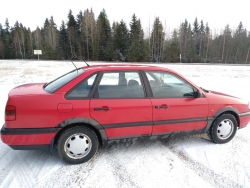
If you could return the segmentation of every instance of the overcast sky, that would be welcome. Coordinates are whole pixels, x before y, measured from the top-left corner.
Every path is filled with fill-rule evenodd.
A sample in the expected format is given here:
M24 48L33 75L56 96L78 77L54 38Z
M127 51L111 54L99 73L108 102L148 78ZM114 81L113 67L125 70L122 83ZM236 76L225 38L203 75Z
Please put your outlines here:
M229 24L231 28L236 28L241 20L244 27L250 30L250 0L66 0L1 0L0 17L0 22L4 27L5 19L8 18L11 27L17 20L26 27L30 27L33 31L37 26L42 28L45 18L49 18L53 16L58 28L61 24L62 20L67 21L67 16L70 8L75 16L82 10L83 11L88 8L92 8L96 18L102 9L105 9L110 22L124 20L128 25L131 19L132 14L135 13L138 18L140 18L144 29L148 30L150 20L151 26L156 16L159 16L164 26L166 21L167 29L171 30L178 27L183 20L187 19L192 24L196 16L200 22L201 18L205 24L207 21L211 29L218 31L226 26L226 24Z

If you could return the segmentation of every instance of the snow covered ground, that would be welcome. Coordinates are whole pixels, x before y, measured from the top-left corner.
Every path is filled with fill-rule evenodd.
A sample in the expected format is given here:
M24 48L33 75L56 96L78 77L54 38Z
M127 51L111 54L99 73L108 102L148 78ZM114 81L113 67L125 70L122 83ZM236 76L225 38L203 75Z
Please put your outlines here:
M61 161L54 151L52 157L48 151L17 151L12 149L0 141L0 187L78 187L158 187L189 187L196 188L216 187L220 188L225 187L250 187L250 123L246 128L239 130L233 140L226 144L220 145L212 143L206 134L202 135L188 136L148 142L138 142L113 145L106 148L101 148L97 154L93 159L86 163L78 165L68 165ZM234 95L250 101L250 66L245 66L201 65L164 64L158 64L172 69L182 74L198 85L204 88ZM49 81L73 69L73 65L69 62L51 61L10 61L0 60L0 125L4 124L4 110L9 90L18 85L33 82L44 82ZM84 62L76 62L76 66L83 66Z

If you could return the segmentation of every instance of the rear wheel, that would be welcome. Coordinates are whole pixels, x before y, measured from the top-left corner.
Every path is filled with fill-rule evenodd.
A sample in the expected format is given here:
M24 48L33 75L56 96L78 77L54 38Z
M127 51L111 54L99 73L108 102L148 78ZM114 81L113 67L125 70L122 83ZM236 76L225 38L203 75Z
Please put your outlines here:
M223 114L217 118L214 122L211 129L210 130L210 136L213 141L220 144L229 142L235 135L237 130L238 125L237 121L233 115L229 114Z
M57 151L60 158L66 162L72 164L79 164L87 161L92 158L95 154L98 148L99 142L98 144L98 139L95 133L90 129L86 127L81 126L77 126L65 130L61 135L58 140Z

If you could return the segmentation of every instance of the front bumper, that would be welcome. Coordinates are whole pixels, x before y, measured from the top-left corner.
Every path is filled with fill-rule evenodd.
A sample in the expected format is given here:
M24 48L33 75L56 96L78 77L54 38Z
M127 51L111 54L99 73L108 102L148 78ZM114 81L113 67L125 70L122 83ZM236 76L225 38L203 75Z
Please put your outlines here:
M6 126L3 126L1 130L1 140L12 148L18 150L25 150L30 149L28 150L44 149L48 149L51 143L59 129L57 128L49 128L29 129L9 129L4 127Z
M247 126L250 121L250 112L246 112L246 113L237 114L239 115L240 125L239 123L239 128L243 128L243 127Z

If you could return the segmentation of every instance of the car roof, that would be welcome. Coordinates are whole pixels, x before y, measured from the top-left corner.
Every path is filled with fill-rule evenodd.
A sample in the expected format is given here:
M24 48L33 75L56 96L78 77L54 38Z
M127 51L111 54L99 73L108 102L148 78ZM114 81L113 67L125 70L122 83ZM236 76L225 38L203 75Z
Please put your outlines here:
M125 70L123 71L130 70L135 70L154 71L164 71L168 72L173 73L181 77L181 78L185 78L182 75L175 71L164 67L156 66L145 64L140 64L132 63L134 64L124 63L111 63L107 64L102 64L86 66L82 67L85 71L107 71L118 70L120 71ZM186 78L185 79L186 81L197 88L199 87Z
M85 71L92 70L94 70L93 69L102 71L107 70L163 70L167 71L174 72L173 70L163 67L155 66L144 64L132 64L124 63L120 63L118 64L102 64L86 66L82 67Z

